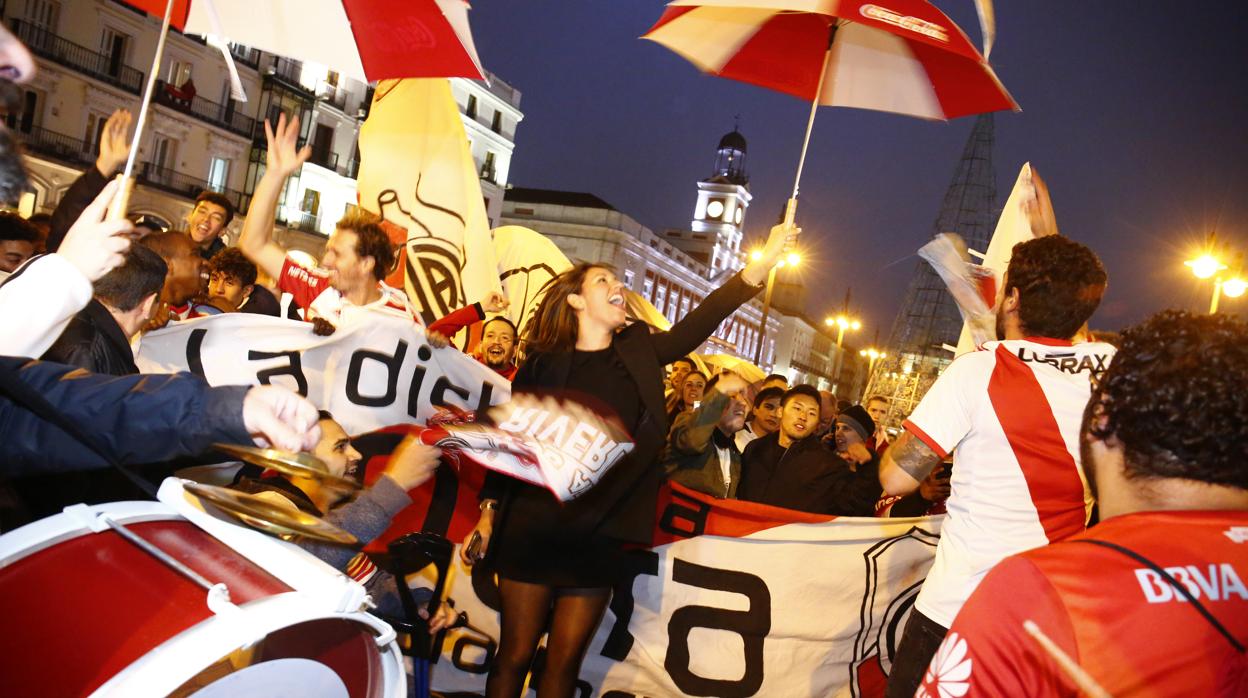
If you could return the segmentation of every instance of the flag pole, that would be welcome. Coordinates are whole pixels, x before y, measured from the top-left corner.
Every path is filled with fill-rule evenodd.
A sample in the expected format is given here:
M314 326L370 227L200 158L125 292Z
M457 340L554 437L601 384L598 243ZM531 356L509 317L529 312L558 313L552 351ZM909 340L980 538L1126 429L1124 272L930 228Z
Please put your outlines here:
M108 210L107 220L120 220L125 218L134 184L133 172L151 101L169 29L173 4L173 0L168 0L166 6L155 54L141 102L132 145L121 178L121 185Z
M833 19L829 32L829 39L809 115L798 164L792 195L786 205L784 222L787 227L791 227L794 223L801 178L816 115L816 111L819 106L827 70L832 58L832 47L838 25Z

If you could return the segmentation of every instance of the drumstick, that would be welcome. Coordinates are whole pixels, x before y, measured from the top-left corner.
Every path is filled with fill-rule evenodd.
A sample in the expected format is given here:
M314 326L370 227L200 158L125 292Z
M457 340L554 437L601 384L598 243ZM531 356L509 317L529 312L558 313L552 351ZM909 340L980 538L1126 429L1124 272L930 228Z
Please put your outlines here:
M1027 619L1023 623L1023 628L1055 661L1065 674L1075 683L1079 690L1093 698L1113 698L1110 694L1097 683L1084 669L1064 652L1031 620Z

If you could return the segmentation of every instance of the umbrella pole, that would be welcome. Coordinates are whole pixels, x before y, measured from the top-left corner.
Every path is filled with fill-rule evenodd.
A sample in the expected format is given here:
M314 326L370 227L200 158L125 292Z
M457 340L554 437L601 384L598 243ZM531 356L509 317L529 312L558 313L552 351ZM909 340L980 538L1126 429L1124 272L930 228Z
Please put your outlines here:
M796 174L792 195L786 206L784 222L787 228L794 224L801 177L818 106L819 106L826 73L832 57L832 45L837 29L837 25L834 20L830 27L829 40L816 89L815 95L811 106Z
M134 184L133 172L151 101L164 50L170 24L173 0L168 0L166 6L155 54L141 103L131 148L122 174L120 187L108 210L106 219L112 221L120 220L125 218Z

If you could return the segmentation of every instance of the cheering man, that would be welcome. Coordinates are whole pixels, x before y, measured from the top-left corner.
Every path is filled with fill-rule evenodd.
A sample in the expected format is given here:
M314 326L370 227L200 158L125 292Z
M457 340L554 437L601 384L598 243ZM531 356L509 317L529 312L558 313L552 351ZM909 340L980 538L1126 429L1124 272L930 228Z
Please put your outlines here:
M1104 343L1071 344L1099 304L1108 278L1092 250L1061 235L1049 235L1015 245L1003 281L997 319L999 341L985 343L982 350L961 355L944 371L903 426L904 431L884 454L878 475L888 495L909 494L952 452L952 489L934 563L908 619L889 678L888 697L913 696L926 667L960 608L991 567L1007 556L1083 532L1093 500L1084 481L1077 444L1080 419L1092 385L1108 365L1114 348Z

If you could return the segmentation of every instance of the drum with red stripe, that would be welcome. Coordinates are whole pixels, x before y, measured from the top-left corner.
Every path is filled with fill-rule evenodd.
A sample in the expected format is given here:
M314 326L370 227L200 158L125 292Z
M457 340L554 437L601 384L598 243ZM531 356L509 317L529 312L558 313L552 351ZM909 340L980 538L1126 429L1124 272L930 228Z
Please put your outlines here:
M0 536L0 613L7 631L0 635L0 670L6 695L91 696L225 696L272 695L277 686L288 695L364 698L406 695L405 675L394 632L387 624L364 612L367 602L363 587L294 545L238 525L186 493L178 480L170 479L160 488L160 502L124 502L67 508L64 512Z

